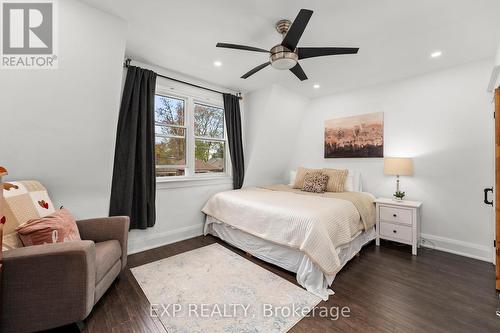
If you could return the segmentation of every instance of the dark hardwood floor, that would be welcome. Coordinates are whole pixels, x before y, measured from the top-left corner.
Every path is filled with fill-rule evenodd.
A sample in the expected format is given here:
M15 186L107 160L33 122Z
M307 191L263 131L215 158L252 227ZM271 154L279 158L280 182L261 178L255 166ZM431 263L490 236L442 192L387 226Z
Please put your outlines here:
M500 332L500 318L495 313L500 304L495 288L495 275L494 266L488 263L434 250L421 248L417 257L411 255L410 247L384 242L380 247L370 244L361 251L361 255L351 260L337 276L332 288L336 293L326 302L321 302L318 306L349 306L351 317L335 320L318 317L306 317L293 327L290 332L467 332ZM166 332L160 322L149 316L149 303L128 268L102 298L85 321L81 331L90 333L105 332ZM213 236L195 238L129 256L128 265L134 267L217 242L242 255L243 251L230 247ZM248 258L253 262L296 284L294 274L254 258ZM79 332L75 325L51 331L70 332Z

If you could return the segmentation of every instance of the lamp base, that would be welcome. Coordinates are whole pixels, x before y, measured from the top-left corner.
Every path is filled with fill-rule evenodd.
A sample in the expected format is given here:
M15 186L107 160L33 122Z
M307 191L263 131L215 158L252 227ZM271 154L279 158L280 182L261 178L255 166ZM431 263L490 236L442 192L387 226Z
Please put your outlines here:
M393 199L396 201L403 201L404 198L406 194L404 191L400 191L400 184L399 175L397 175L396 186L396 191L393 195Z

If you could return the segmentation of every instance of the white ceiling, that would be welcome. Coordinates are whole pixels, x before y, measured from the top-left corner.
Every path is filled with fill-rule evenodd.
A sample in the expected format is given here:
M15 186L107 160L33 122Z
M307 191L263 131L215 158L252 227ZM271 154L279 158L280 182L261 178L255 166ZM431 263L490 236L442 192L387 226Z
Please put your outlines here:
M307 96L315 97L412 76L486 58L494 58L500 39L500 0L277 0L254 0L250 1L222 0L185 0L181 1L141 0L84 0L93 6L123 18L128 22L127 54L136 60L174 70L218 85L243 91L250 91L275 83ZM279 71L269 67L244 80L239 77L252 68L268 60L266 54L262 53L215 48L217 42L237 43L268 49L282 41L274 28L275 22L282 18L294 19L300 8L313 9L314 13L298 46L337 46L360 47L359 55L322 57L302 60L301 64L309 79L301 82L288 71ZM443 56L437 59L430 59L429 54L436 50L443 50ZM224 64L219 68L212 66L216 59ZM316 90L311 87L318 82L322 87ZM485 77L485 90L488 81Z

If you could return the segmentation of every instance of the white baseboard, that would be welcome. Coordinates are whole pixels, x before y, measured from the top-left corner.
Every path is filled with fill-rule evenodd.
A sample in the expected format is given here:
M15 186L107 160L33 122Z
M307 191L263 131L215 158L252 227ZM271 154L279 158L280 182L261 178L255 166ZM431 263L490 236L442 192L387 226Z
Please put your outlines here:
M143 235L137 234L132 237L129 234L128 253L129 255L155 248L187 239L199 236L203 234L203 224L198 224L189 226L172 230Z
M147 235L135 234L138 235L129 239L128 254L133 254L187 239L199 236L203 234L203 223L167 231L154 233ZM430 248L488 262L494 263L493 251L493 247L489 247L485 246L438 236L422 233L420 246Z
M420 244L421 246L438 250L451 253L476 259L494 263L493 252L493 245L491 248L486 246L438 236L427 234L421 233L421 239Z

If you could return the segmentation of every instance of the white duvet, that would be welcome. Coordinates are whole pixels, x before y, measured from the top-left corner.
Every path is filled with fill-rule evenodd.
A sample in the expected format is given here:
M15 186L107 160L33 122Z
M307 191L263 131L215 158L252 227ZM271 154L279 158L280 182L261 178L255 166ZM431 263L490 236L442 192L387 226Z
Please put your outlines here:
M293 192L275 191L259 188L246 188L240 190L221 192L209 199L202 211L206 214L238 229L271 242L294 248L304 252L326 274L334 275L340 270L341 266L336 247L350 242L358 232L364 229L359 213L355 205L350 201L341 199L297 194Z

